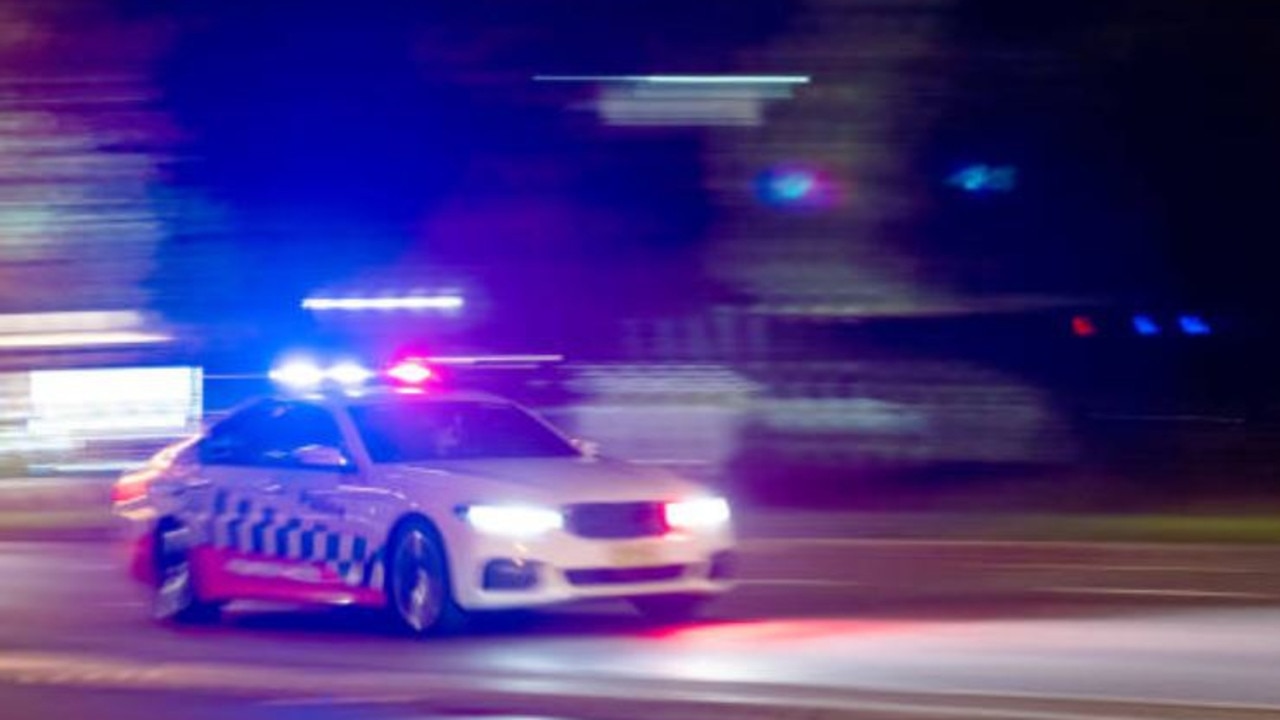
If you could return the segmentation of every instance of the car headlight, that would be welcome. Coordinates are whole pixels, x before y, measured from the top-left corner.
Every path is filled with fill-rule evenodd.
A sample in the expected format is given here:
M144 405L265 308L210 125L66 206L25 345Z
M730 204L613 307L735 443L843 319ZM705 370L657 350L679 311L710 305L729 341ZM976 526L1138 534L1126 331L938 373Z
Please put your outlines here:
M489 534L522 537L534 536L563 527L563 516L559 511L548 508L521 506L500 506L476 505L460 508L460 515L470 525L478 531Z
M714 528L728 523L731 516L729 504L724 498L713 497L667 503L665 507L665 521L670 528L681 530L700 530Z

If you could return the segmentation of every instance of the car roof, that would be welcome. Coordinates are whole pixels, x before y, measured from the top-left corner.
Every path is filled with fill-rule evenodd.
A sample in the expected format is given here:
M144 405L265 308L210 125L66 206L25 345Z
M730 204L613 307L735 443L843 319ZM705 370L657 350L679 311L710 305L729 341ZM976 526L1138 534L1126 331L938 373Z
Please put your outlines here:
M514 406L519 406L514 401L494 394L476 391L455 390L427 391L421 393L411 392L389 388L378 387L355 393L300 394L276 393L256 396L225 410L209 414L205 419L206 423L215 424L263 402L303 402L333 410L382 404L399 403L407 405L445 402L497 403Z
M281 395L274 398L282 400L308 400L333 407L354 407L370 405L399 404L417 404L447 402L461 402L515 404L511 400L490 393L464 390L428 390L421 392L411 392L389 388L373 388L354 393L337 393L308 397Z

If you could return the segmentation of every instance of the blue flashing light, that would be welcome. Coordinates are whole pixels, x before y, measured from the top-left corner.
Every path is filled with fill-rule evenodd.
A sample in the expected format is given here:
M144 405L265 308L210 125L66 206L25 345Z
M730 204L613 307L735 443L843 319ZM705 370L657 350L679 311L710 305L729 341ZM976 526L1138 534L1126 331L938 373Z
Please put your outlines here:
M1212 329L1208 323L1201 317L1196 315L1184 315L1179 318L1179 323L1183 332L1188 335L1208 335L1212 334Z
M366 382L373 378L375 374L367 368L352 362L345 362L334 366L328 369L325 374L327 378L341 385L348 386L358 385Z
M355 388L373 379L375 373L355 362L341 362L330 367L326 367L313 360L306 358L294 358L278 365L269 371L269 378L277 384L296 391L304 391L317 390L331 384L346 388Z
M271 380L285 386L297 389L305 389L319 386L325 379L325 371L315 363L308 360L292 360L281 365L271 371L269 376Z
M1138 315L1133 317L1133 325L1134 329L1139 335L1148 336L1152 336L1160 334L1161 330L1160 326L1149 316L1143 315Z

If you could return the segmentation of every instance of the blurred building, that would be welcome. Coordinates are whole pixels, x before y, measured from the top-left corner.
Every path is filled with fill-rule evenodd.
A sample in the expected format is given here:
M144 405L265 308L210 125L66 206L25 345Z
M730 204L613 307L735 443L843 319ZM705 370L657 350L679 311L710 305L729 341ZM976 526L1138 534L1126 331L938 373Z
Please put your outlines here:
M199 416L199 372L189 367L153 369L99 369L170 361L182 338L150 309L147 282L167 221L159 186L177 134L159 109L153 66L166 41L163 25L118 15L112 4L61 0L10 2L0 5L0 464L62 460L102 440L133 441L142 438L169 437L190 429Z
M177 133L156 106L160 98L152 70L165 41L163 26L153 22L135 22L114 13L109 4L55 0L5 3L0 9L0 366L62 362L62 358L89 351L94 362L133 356L135 350L161 345L168 334L145 312L151 305L145 287L156 250L165 235L165 216L157 191Z

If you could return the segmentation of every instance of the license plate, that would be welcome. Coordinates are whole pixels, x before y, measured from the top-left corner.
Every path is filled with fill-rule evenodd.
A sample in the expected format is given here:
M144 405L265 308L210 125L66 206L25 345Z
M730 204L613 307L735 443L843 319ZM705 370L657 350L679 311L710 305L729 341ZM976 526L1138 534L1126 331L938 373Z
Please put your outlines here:
M610 562L615 567L641 567L661 564L661 549L652 543L636 543L616 546L610 550Z

